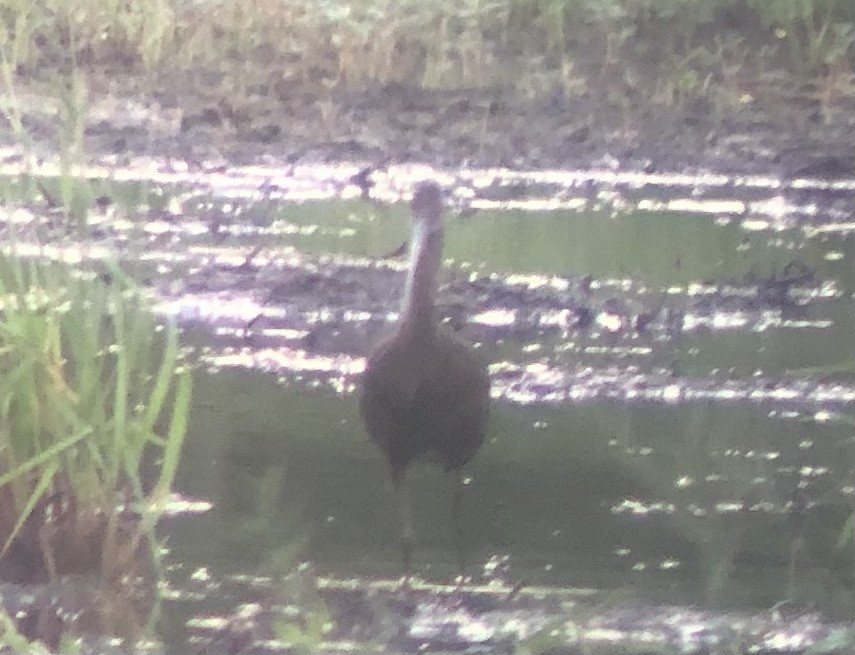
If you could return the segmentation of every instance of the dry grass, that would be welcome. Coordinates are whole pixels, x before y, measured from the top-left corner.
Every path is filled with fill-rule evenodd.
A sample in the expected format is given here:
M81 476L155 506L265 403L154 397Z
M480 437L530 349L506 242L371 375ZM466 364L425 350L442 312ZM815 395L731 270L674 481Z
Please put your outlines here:
M0 52L6 65L19 72L94 66L151 74L171 70L217 71L235 78L233 92L243 77L273 86L278 82L309 82L327 86L405 83L424 88L471 88L511 82L508 62L521 58L544 61L560 70L571 67L578 48L596 47L606 67L618 61L631 63L640 51L664 64L660 96L676 98L702 90L704 73L693 66L695 48L709 46L706 35L711 25L752 25L757 36L791 53L793 70L805 75L830 74L855 57L855 9L845 0L777 0L749 2L736 9L731 1L690 0L686 2L611 0L403 0L354 0L249 0L240 3L221 0L154 0L142 4L115 0L0 0ZM684 62L686 70L674 71L674 62Z

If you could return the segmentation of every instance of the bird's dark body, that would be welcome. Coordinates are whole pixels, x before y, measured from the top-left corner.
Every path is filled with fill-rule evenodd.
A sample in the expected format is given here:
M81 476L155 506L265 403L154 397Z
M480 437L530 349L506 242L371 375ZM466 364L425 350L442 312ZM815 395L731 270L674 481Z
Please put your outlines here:
M447 471L458 472L453 507L460 568L463 569L463 542L460 518L460 469L474 457L483 443L490 398L489 382L486 369L467 345L438 326L435 321L434 302L436 279L441 263L443 236L441 189L433 182L423 182L416 187L411 205L413 221L409 268L402 306L395 333L378 347L368 360L362 383L360 409L367 432L386 457L400 504L404 569L409 571L414 532L405 478L406 470L414 461L428 461L439 465Z
M360 410L369 435L386 456L393 476L400 476L413 461L427 461L436 463L448 470L459 469L472 459L483 442L489 404L489 383L486 370L467 345L443 330L438 329L432 334L411 337L400 332L382 344L369 359L363 382Z

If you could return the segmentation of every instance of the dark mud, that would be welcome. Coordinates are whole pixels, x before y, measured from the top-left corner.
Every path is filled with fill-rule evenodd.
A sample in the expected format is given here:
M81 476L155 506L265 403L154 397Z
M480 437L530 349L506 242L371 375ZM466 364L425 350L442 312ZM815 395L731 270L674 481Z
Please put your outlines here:
M321 653L359 652L420 653L424 652L506 654L519 652L607 654L621 652L666 653L755 652L784 655L816 648L818 652L842 652L853 637L848 624L828 624L808 608L785 602L767 612L714 614L697 609L673 606L650 607L640 600L610 598L591 590L566 590L508 585L499 580L480 585L450 586L430 585L415 581L409 584L315 578L305 574L293 574L276 586L265 580L227 579L218 584L217 592L234 598L235 611L218 619L199 617L190 622L191 643L209 653L286 653L302 647ZM253 597L253 602L239 602L241 597ZM326 628L318 629L319 618Z
M608 168L651 172L700 170L791 177L837 178L852 175L855 168L855 95L845 84L825 95L819 90L823 80L800 80L761 62L753 68L745 63L735 79L711 84L700 98L668 104L657 102L653 91L662 72L655 66L633 71L634 85L624 83L625 69L604 70L602 62L578 57L575 70L581 89L568 97L554 81L530 98L503 86L445 91L421 90L398 85L362 88L299 81L265 85L234 97L224 97L216 85L222 76L212 71L163 73L155 80L119 70L87 71L89 89L84 148L92 157L150 155L191 161L248 164L267 156L292 164L355 161L381 168L391 163L418 162L449 168L502 166L514 169L562 168L567 169ZM38 149L59 150L62 142L55 88L20 79L18 96L23 122ZM558 71L529 66L520 74L555 79ZM509 76L520 62L508 62Z

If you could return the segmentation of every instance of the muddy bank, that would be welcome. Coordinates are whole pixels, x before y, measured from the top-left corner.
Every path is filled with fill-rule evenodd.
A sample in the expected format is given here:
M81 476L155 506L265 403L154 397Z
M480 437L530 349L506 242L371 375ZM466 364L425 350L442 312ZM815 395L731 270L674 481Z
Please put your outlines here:
M727 84L712 81L702 98L666 103L652 94L660 72L652 67L646 79L636 68L631 86L622 79L623 67L606 71L594 60L580 63L573 69L578 85L569 94L558 70L534 70L530 62L520 68L539 89L527 97L519 92L519 81L513 88L497 86L451 91L429 91L397 85L373 88L331 87L322 81L276 82L272 71L270 84L249 85L239 93L223 94L227 79L220 71L177 71L147 78L122 70L86 70L84 149L90 156L151 154L195 162L218 160L240 165L268 157L293 164L353 160L380 168L390 163L421 162L452 168L461 166L570 169L603 168L652 171L706 170L742 174L829 178L851 176L855 170L855 90L843 85L826 94L819 91L820 80L805 83L778 71L742 68ZM22 121L38 153L61 150L69 129L62 127L61 76L49 84L20 77L17 99ZM509 77L515 75L515 62L508 62Z
M389 653L580 653L604 654L620 652L664 653L757 652L784 654L806 652L842 652L851 645L851 626L827 622L810 610L787 601L761 614L720 613L676 606L651 606L626 598L617 600L587 589L564 590L506 585L501 581L453 586L432 585L416 580L410 587L396 582L317 579L294 573L276 587L258 579L252 594L266 597L260 602L236 604L236 610L227 616L198 618L189 622L190 642L204 648L204 653L289 653L301 647L320 653L369 652L378 648ZM225 580L219 592L241 597L240 581ZM301 600L299 607L281 602L296 594Z

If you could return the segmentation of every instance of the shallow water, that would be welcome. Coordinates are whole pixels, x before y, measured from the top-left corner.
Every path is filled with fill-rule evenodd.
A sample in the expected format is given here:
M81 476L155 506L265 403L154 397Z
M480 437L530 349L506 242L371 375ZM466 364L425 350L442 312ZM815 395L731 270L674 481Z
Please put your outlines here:
M855 506L855 339L855 222L852 217L855 183L731 178L724 176L647 176L609 172L520 174L506 171L462 171L454 174L431 172L451 186L459 216L449 216L440 301L445 322L476 346L489 365L494 400L487 441L472 466L464 498L467 574L508 583L618 590L661 603L713 602L729 607L765 608L785 598L816 604L834 615L845 615L854 607L852 542L837 546ZM14 233L19 253L92 262L116 255L152 289L199 355L192 422L177 487L182 494L212 501L213 511L167 521L171 554L187 578L282 573L307 558L319 574L339 578L396 578L401 572L396 509L383 461L362 432L354 393L367 351L393 326L406 262L390 256L406 237L405 207L389 202L428 170L403 168L376 175L370 200L348 181L358 168L242 169L205 175L154 164L132 173L114 170L97 183L110 192L92 237L80 243L54 218L25 207L23 184L6 177L5 231ZM449 581L458 573L450 520L451 486L440 472L424 466L413 471L417 573L430 580ZM192 602L177 615L194 615Z
M798 370L836 364L851 351L854 237L838 191L787 191L750 188L747 201L729 187L683 212L654 209L642 186L601 190L590 180L583 185L585 203L569 209L577 188L542 187L517 181L476 188L470 206L488 205L489 194L514 198L448 224L446 285L440 294L448 322L476 344L491 365L495 403L489 440L474 464L467 496L468 548L474 571L493 554L508 555L510 574L534 581L599 587L643 583L674 592L722 595L763 604L782 597L781 581L799 524L817 515L832 540L852 504L849 468L839 464L851 448L846 409L855 399L851 375L832 379ZM213 458L227 483L216 504L263 517L271 508L257 508L258 485L279 485L276 501L286 515L282 521L312 533L311 558L321 570L341 575L398 572L395 511L382 463L363 435L352 395L364 355L393 321L404 262L384 257L407 236L400 209L372 202L305 202L298 206L267 200L268 222L228 231L219 250L264 247L245 267L267 298L245 293L240 279L229 280L236 294L224 299L222 286L177 294L180 314L206 321L208 306L234 302L234 322L217 317L219 346L207 359L218 373L203 381L197 420L211 423L201 432L221 445ZM447 481L435 471L421 469L414 478L421 572L440 579L453 573ZM262 561L281 546L282 529L254 534L252 549ZM805 567L848 566L847 557L826 552ZM723 581L719 566L748 566L765 584L736 574ZM660 187L654 204L679 205L679 193ZM563 193L565 209L543 211L544 204Z

